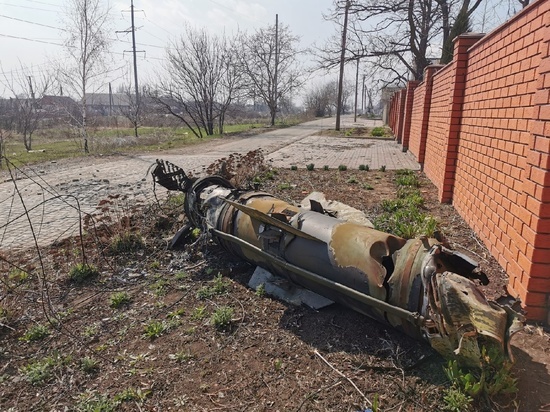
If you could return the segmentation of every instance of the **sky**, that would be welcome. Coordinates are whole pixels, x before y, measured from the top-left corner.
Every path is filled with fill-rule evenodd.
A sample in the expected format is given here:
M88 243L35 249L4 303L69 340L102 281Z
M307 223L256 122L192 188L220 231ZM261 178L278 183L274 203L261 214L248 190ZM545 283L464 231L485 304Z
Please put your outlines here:
M328 13L334 0L134 0L137 51L145 51L138 54L138 70L140 82L154 80L155 71L163 62L168 44L183 33L183 24L187 23L198 28L206 28L211 32L232 34L239 30L250 32L274 24L277 13L281 25L288 25L292 33L300 37L302 47L310 47L314 42L320 46L336 29L332 23L323 20L323 13ZM64 49L61 45L65 36L63 21L67 0L0 0L0 96L6 97L5 76L9 77L22 66L26 67L30 76L38 76L51 65L50 61L62 61ZM116 69L108 76L113 85L130 82L133 76L131 33L123 33L131 27L130 0L120 0L112 1L102 0L106 7L110 6L112 21L110 38L114 39L112 51Z

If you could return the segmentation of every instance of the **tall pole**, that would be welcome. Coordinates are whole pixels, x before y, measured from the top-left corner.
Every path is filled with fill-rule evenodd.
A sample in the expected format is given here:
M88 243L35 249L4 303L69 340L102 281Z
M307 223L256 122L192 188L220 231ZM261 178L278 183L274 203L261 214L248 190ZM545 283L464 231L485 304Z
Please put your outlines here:
M359 71L360 58L358 56L357 60L356 69L355 88L355 96L354 115L354 122L357 122L357 115L358 99Z
M344 71L344 64L346 44L347 32L348 14L350 5L350 1L346 0L344 20L342 35L341 49L340 64L340 68L338 88L337 108L336 119L336 123L335 130L338 131L340 130L340 120L342 108L343 83Z
M131 22L132 42L133 52L134 74L135 92L136 114L135 112L136 117L136 121L134 129L135 133L135 137L138 137L137 122L137 118L139 115L139 109L140 105L138 81L137 64L136 46L135 37L134 12L133 0L131 0Z
M274 82L273 88L273 92L274 112L272 118L271 125L274 126L275 122L275 117L277 112L278 92L277 81L278 83L278 75L279 55L279 51L278 28L278 14L276 14L275 27L275 65L273 82Z
M361 107L362 109L362 113L365 113L365 79L366 75L364 74L363 73L362 80L362 103Z

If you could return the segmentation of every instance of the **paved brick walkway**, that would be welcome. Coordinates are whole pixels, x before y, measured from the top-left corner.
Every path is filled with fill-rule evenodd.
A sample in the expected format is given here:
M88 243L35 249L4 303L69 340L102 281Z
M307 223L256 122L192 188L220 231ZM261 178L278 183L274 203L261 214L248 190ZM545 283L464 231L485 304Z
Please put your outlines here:
M276 167L305 166L309 163L314 163L316 167L328 166L334 169L342 164L350 168L356 168L363 163L376 170L385 164L386 169L419 168L411 154L402 152L400 146L392 141L373 139L332 138L312 135L320 130L334 128L334 118L328 118L245 138L199 145L183 150L165 152L160 155L146 154L135 156L113 156L63 161L59 163L34 167L26 176L18 173L15 181L6 181L0 184L0 252L33 245L35 240L42 246L78 232L83 213L94 213L100 200L116 194L123 195L117 200L120 211L135 203L151 201L154 197L151 178L148 174L149 168L159 156L189 171L197 173L216 160L235 152L244 153L261 147ZM343 126L378 126L379 122L362 120L355 124L350 117L343 117ZM158 188L161 194L165 193L164 188Z

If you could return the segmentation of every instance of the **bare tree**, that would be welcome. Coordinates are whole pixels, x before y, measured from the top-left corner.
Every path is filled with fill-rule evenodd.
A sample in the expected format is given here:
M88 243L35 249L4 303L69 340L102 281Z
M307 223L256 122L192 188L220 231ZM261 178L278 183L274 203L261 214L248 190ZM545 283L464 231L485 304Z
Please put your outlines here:
M258 97L269 107L271 119L271 125L274 125L278 109L278 101L301 87L305 81L304 72L299 65L298 56L300 52L297 48L299 38L293 35L288 26L281 26L277 29L276 25L265 27L250 35L242 33L240 42L243 49L239 55L241 68L250 82L248 95Z
M334 82L329 82L315 86L306 93L304 101L307 112L317 117L331 116L337 105L337 84Z
M134 129L134 134L137 139L138 136L138 129L141 124L141 115L143 111L143 98L137 98L134 90L132 85L121 85L120 90L124 96L128 105L120 108L120 112L124 117L128 119ZM145 96L145 92L141 92L141 96Z
M464 19L456 19L460 14L469 18L479 6L482 0L389 0L382 2L375 0L353 0L350 7L349 39L346 52L346 61L354 61L358 58L367 58L371 65L395 71L385 84L398 83L410 78L418 80L422 79L424 68L431 63L430 56L436 45L448 44L453 27L456 33L459 25L464 26ZM320 67L325 69L335 67L340 61L339 54L341 50L337 42L333 40L318 50L318 62ZM326 17L338 22L344 6L342 2L336 1L334 10Z
M65 42L65 48L68 58L62 65L58 66L59 79L66 87L71 95L78 98L81 110L80 129L84 151L89 153L88 135L87 96L91 87L106 74L106 55L109 45L108 33L109 29L109 10L103 8L103 3L99 0L69 0L65 23L65 33L69 34Z
M11 129L22 136L25 149L28 151L32 150L32 135L39 126L41 114L40 107L40 99L47 93L51 86L51 77L46 71L39 75L30 75L31 71L22 65L21 67L8 73L4 72L4 83L11 94L10 98L11 102L4 116L11 116Z
M208 34L205 30L200 30L187 27L184 35L167 52L166 80L162 80L156 87L157 93L152 96L157 105L163 108L165 112L175 116L187 126L199 138L203 137L203 133L210 135L215 133L216 125L219 133L223 133L226 112L233 100L238 98L243 89L243 75L236 64L236 48L234 44L236 39L229 39L224 35L220 36Z

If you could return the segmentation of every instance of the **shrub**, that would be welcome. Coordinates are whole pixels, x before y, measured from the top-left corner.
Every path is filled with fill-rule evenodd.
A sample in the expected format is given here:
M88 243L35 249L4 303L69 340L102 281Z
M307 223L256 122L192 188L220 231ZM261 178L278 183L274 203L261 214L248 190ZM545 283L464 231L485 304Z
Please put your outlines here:
M347 166L345 165L339 165L338 168L339 171L345 171L347 170Z
M306 169L309 171L313 171L314 169L314 165L315 164L311 163L306 165Z
M122 233L115 236L112 241L109 248L112 254L117 254L130 253L141 249L144 247L144 243L143 239L139 234L127 231Z
M85 263L79 263L73 266L69 272L69 279L76 283L81 283L91 279L99 275L99 271L93 265L89 265Z
M380 137L385 135L385 129L382 127L376 127L371 130L371 135L376 137Z

